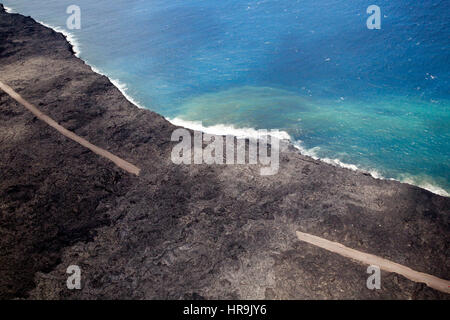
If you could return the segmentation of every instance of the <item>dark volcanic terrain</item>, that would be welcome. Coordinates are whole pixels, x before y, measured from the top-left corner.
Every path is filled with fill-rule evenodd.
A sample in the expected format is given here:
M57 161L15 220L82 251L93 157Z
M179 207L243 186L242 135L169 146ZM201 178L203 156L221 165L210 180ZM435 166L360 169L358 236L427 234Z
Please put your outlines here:
M279 174L266 177L259 175L259 166L176 165L171 162L171 135L175 127L159 115L132 105L107 78L92 71L90 67L74 56L70 45L62 35L37 23L33 19L16 14L7 14L0 6L0 79L67 129L141 168L141 176L134 176L63 136L35 117L0 89L0 298L87 299L190 299L194 298L281 299L449 299L447 295L393 273L382 272L382 290L367 290L367 266L299 241L296 237L297 230L338 242L355 249L377 255L444 279L449 279L450 200L413 186L391 181L376 180L368 175L329 165L301 155L291 147L282 152ZM66 286L66 267L78 264L82 270L82 290L69 291Z

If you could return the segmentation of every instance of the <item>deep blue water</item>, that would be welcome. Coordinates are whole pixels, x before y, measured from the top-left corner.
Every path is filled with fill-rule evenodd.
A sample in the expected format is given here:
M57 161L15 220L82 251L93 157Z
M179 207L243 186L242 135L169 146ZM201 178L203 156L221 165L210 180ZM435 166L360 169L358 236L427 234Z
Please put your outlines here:
M258 1L226 0L118 0L114 1L66 0L31 1L27 0L3 0L5 5L53 26L66 28L66 7L75 3L82 9L82 29L71 31L79 43L80 57L109 76L127 85L127 93L142 105L167 117L202 122L206 126L224 124L238 127L283 129L309 153L321 158L335 159L381 175L434 189L442 194L450 191L450 6L447 1L350 0ZM381 30L367 30L367 6L377 4L382 14Z

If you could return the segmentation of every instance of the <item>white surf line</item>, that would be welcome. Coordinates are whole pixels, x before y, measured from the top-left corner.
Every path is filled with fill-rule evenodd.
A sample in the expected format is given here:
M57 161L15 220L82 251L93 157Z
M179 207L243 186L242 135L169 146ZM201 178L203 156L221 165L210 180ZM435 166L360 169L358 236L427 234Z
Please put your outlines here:
M124 170L137 176L140 174L140 169L132 164L126 161L103 149L92 144L88 141L63 127L51 118L29 103L24 99L9 86L0 81L0 88L14 99L25 107L39 119L43 121L56 130L68 138L74 141L87 148L93 152L113 162L119 167Z
M4 5L3 4L4 10L5 8L6 13L14 13L13 9Z
M354 249L349 248L339 243L330 241L313 235L297 231L296 233L299 240L300 240L340 255L363 263L363 264L374 265L385 271L399 274L415 282L423 283L432 288L445 293L450 293L450 281L443 279L424 273L416 271L410 268L383 258L370 254L365 253Z

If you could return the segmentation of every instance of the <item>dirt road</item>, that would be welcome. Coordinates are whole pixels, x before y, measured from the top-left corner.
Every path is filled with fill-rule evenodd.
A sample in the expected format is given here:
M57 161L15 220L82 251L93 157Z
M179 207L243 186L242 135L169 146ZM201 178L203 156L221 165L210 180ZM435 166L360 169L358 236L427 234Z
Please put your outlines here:
M124 170L128 172L138 176L140 172L140 169L134 165L126 161L103 149L92 144L88 141L72 132L66 129L60 125L54 120L42 112L23 98L16 92L12 88L0 81L0 88L14 99L21 104L31 112L39 119L43 121L49 125L68 138L89 149L95 153L111 161Z
M423 283L434 289L447 293L450 293L450 281L438 278L434 276L416 271L410 268L388 260L377 256L349 248L339 243L330 241L307 233L297 232L297 236L300 240L338 254L345 257L361 262L365 264L377 266L384 271L397 273L413 281Z

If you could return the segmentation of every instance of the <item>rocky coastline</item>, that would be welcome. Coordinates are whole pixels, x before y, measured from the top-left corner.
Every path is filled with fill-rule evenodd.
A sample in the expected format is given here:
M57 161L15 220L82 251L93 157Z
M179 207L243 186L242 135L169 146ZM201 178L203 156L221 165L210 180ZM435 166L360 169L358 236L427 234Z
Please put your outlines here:
M382 272L382 289L373 291L366 288L367 266L297 240L296 231L317 235L358 250L380 256L443 279L449 279L450 199L407 184L375 179L367 174L333 166L302 155L290 146L281 153L279 173L272 176L261 176L257 165L175 165L170 158L172 147L171 134L177 128L161 116L151 111L139 108L129 102L107 77L95 73L91 67L75 56L72 48L63 35L38 23L30 17L7 13L0 4L0 79L64 127L141 168L141 175L134 176L56 132L0 90L0 299L360 299L449 299L448 295L393 273ZM66 268L71 265L80 265L83 277L81 290L68 290Z

